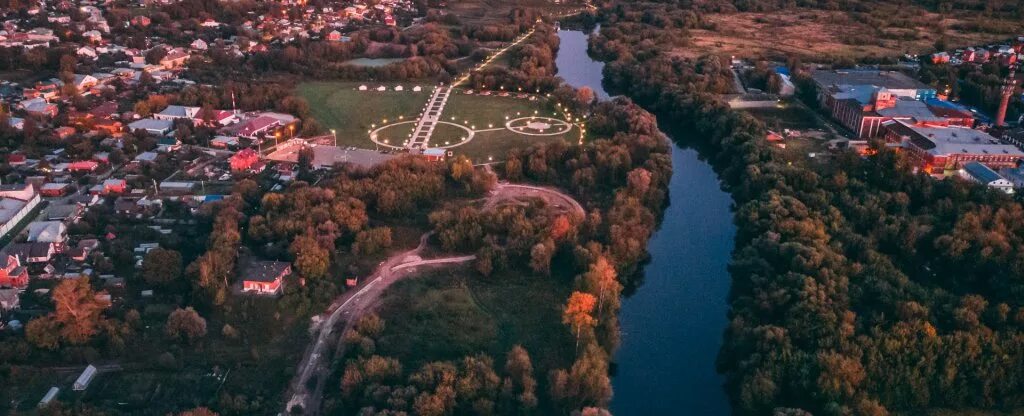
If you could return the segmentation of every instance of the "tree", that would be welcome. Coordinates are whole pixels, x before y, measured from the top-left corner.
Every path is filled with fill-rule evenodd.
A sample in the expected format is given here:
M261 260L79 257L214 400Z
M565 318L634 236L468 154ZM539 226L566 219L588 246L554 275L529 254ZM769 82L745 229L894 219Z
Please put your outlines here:
M319 279L326 276L330 262L330 254L326 249L322 248L315 238L306 233L295 238L290 248L290 252L295 256L294 266L304 277L312 279Z
M165 325L165 332L171 339L183 339L190 343L204 336L207 333L206 320L199 315L191 306L184 309L178 308L170 314Z
M382 249L389 248L392 244L392 236L390 227L378 227L367 230L361 231L357 234L352 248L354 254L361 255L371 255L379 253Z
M549 238L536 244L531 248L530 255L530 266L533 271L545 275L550 275L550 269L551 261L554 255L555 247L554 241Z
M559 215L552 223L550 233L550 237L556 241L560 241L567 236L572 229L572 225L567 216L563 215Z
M534 371L530 357L526 349L519 345L515 345L508 353L506 359L505 371L507 375L504 390L511 394L523 409L531 409L537 406L537 399L535 391L536 387L536 381L533 375Z
M214 412L206 407L199 407L188 410L179 413L178 416L218 416L218 413Z
M178 251L160 248L157 248L149 251L143 259L142 270L143 277L147 283L155 285L167 285L177 280L181 277L183 264L182 257Z
M580 282L582 289L591 294L596 295L598 303L599 317L603 316L604 311L615 313L619 305L619 296L623 286L618 282L616 270L603 255L599 255L591 265L588 271L581 276Z
M587 86L583 86L577 90L576 97L578 103L583 105L587 105L591 104L594 100L596 96L593 90Z
M604 352L597 345L589 344L583 355L577 359L569 371L562 369L553 371L550 375L549 379L551 397L560 402L566 407L576 409L586 406L593 406L604 407L610 399L612 393L611 384L608 374L608 363Z
M562 321L574 329L576 340L576 347L578 350L580 336L584 329L592 329L598 321L592 316L596 305L596 298L589 293L574 291L571 295L564 309Z
M27 336L30 341L41 348L55 349L61 344L81 345L89 341L99 332L103 322L101 314L111 303L104 298L105 292L97 293L92 290L87 277L82 277L75 279L63 280L52 292L51 296L55 305L55 310L46 316L30 321Z

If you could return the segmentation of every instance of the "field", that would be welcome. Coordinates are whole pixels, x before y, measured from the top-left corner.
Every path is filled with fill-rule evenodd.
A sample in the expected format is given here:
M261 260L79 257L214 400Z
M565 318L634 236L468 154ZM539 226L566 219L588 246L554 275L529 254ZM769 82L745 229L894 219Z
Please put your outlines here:
M415 119L428 99L431 88L427 82L418 83L412 82L402 83L406 91L396 92L393 87L400 84L388 83L328 82L311 82L298 85L298 94L307 101L315 119L328 129L334 129L337 133L339 145L372 148L373 143L369 140L367 132L373 125L380 126L386 120L390 122L398 121L399 117L409 120ZM380 92L372 90L381 85L388 86L388 91ZM415 84L423 87L423 91L419 92L410 91ZM367 85L371 91L357 91L359 85Z
M513 345L520 343L529 351L540 379L551 368L565 366L572 358L572 336L562 324L558 307L568 295L567 286L552 278L543 278L522 273L500 273L485 278L470 270L443 270L395 283L384 295L378 314L386 321L385 331L378 343L378 354L395 357L407 364L406 370L411 371L427 362L439 360L456 360L466 355L485 353L500 361Z
M937 40L944 37L950 47L973 45L1009 38L1011 34L970 32L956 29L970 23L967 17L957 19L907 7L884 12L878 11L869 16L855 16L848 12L811 10L791 10L762 13L707 14L703 17L711 29L692 30L689 44L675 48L674 53L684 56L697 56L709 53L725 56L785 59L791 56L798 56L808 60L824 60L831 61L869 57L891 57L906 53L922 53L932 51ZM911 26L897 24L909 22ZM886 22L893 22L891 26L886 26Z
M510 97L469 95L459 92L451 96L442 115L442 120L461 124L475 130L474 138L469 143L450 149L457 154L464 154L478 162L488 158L502 159L510 149L529 147L534 144L562 140L575 140L580 132L574 126L568 133L550 136L529 136L510 131L504 127L507 120L531 116L535 114L550 117L557 117L540 102ZM434 134L430 145L435 146L444 146L444 141L448 140L446 136Z
M393 84L386 84L390 89L385 92L373 91L379 84L367 84L372 91L358 91L359 82L314 82L301 84L297 92L308 101L314 117L327 129L334 129L337 133L339 145L373 149L375 145L367 132L388 125L376 133L379 142L400 146L405 142L415 126L414 122L430 96L429 87L420 92L410 92L413 83L404 84L406 91L396 92ZM441 118L442 123L436 127L428 145L432 147L455 146L448 149L456 154L463 154L478 162L502 159L510 149L526 147L538 143L578 139L579 129L573 126L557 130L548 130L559 134L525 134L508 130L505 126L506 121L537 115L558 118L541 100L531 101L525 98L473 95L467 95L457 90L449 99ZM464 138L468 139L465 144L454 146ZM473 130L472 139L468 130Z

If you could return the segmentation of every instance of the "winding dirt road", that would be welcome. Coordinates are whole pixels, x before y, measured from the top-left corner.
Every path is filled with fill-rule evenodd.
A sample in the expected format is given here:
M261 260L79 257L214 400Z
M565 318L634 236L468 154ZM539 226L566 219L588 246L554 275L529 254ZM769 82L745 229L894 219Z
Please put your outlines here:
M419 255L425 247L432 231L422 235L416 248L392 256L380 264L372 275L364 279L359 286L340 295L323 315L324 319L310 328L311 332L317 332L315 340L308 345L287 393L288 400L285 409L285 414L300 409L307 415L319 415L326 380L331 358L341 356L343 349L340 338L363 314L371 310L387 287L400 279L413 275L417 267L464 263L476 259L475 255L456 256L432 259L422 259ZM504 203L516 203L525 198L539 198L545 200L552 209L585 215L584 209L575 199L553 188L517 184L499 183L486 199L483 207L487 210ZM339 341L333 353L329 350L332 340ZM345 319L343 328L337 329L338 319Z

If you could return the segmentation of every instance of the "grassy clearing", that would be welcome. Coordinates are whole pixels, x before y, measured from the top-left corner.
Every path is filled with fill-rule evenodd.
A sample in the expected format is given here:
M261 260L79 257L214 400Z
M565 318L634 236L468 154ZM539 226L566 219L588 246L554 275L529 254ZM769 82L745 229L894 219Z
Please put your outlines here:
M513 119L536 114L558 118L539 101L532 101L510 97L469 95L458 92L450 98L442 115L442 120L458 123L477 130L501 129L490 131L477 131L473 140L466 144L450 149L457 154L463 154L477 161L484 161L488 158L502 159L508 150L527 147L533 144L578 138L579 131L574 128L565 134L552 136L527 136L504 129L506 118ZM435 134L431 142L431 146L442 146L447 139L442 135Z
M369 140L368 132L386 122L411 121L379 131L378 138L391 144L402 144L415 127L413 123L429 97L429 86L419 93L410 91L413 83L405 83L406 91L398 92L393 90L394 84L386 84L390 89L385 92L356 90L363 83L349 82L313 82L301 84L297 92L308 101L314 117L326 128L336 130L339 146L353 146L363 148L374 148L373 142ZM503 129L506 120L534 115L555 116L542 102L511 97L468 95L458 92L451 96L441 117L443 121L456 123L478 131L471 142L450 149L457 154L463 154L480 162L493 158L500 161L510 149L527 147L533 144L561 140L575 140L580 132L574 128L566 134L551 136L527 136ZM437 147L458 143L467 133L456 126L441 124L435 129L429 146ZM365 83L372 89L380 84Z
M788 129L795 130L818 129L822 128L823 124L817 114L805 106L796 104L785 104L784 106L772 108L752 108L743 110L763 122L768 128L776 130Z
M339 145L366 148L373 148L373 143L369 140L367 131L374 125L380 126L385 119L391 122L397 121L401 115L405 119L414 119L419 113L429 97L431 88L429 82L383 83L374 83L344 82L328 81L326 82L312 82L300 84L297 89L298 94L309 103L313 115L326 129L334 129L337 133ZM388 86L388 91L380 92L372 90L381 85ZM405 91L397 92L392 88L396 85L404 85ZM423 91L417 92L410 91L415 84L423 87ZM371 91L357 91L359 85L367 85Z
M455 360L470 354L485 353L500 360L514 344L522 344L530 353L538 374L543 375L548 369L571 362L573 341L570 334L560 322L559 306L568 295L567 287L554 279L529 276L519 273L501 273L486 278L466 269L431 272L424 276L398 282L385 293L379 312L386 322L386 328L378 344L378 353L399 358L410 371L427 362L439 360Z

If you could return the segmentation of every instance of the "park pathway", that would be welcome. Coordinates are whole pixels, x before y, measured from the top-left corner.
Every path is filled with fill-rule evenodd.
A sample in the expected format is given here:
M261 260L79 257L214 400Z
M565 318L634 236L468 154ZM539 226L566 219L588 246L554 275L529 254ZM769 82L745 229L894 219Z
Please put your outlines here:
M426 149L433 132L440 120L441 115L450 95L452 90L450 85L445 87L436 87L415 127L412 135L406 147L411 150L414 149Z

